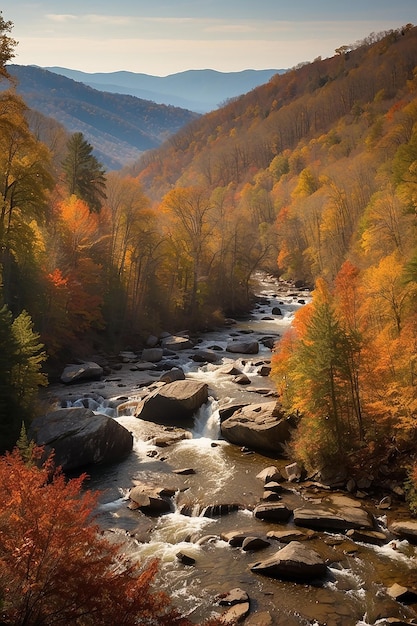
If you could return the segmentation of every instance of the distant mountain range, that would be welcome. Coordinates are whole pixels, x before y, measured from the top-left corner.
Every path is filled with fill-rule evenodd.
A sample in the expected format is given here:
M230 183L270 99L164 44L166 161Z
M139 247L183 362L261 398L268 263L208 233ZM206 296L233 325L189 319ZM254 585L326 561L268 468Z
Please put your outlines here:
M256 87L269 81L271 77L278 73L285 73L284 69L247 70L236 72L224 73L209 69L203 70L191 70L162 77L139 73L124 71L105 73L90 73L59 67L46 67L47 70L85 84L96 89L107 92L127 94L162 104L167 104L191 110L200 113L205 113L215 109L229 99L246 93Z
M22 96L29 107L61 123L71 133L81 131L94 148L95 153L107 169L119 169L128 163L135 161L143 152L157 147L186 124L200 116L196 113L181 108L160 104L128 95L103 92L76 81L35 66L8 65L7 69L11 76L17 79L17 92ZM4 80L0 88L7 88Z

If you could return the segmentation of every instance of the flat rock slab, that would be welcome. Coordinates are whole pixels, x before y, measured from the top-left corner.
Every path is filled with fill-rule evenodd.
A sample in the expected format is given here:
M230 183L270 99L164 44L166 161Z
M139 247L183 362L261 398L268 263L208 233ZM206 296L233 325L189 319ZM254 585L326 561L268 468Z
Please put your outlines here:
M328 569L325 563L318 553L299 542L293 541L277 552L269 558L255 564L250 568L253 572L276 578L294 580L298 582L314 581L316 579L322 579L327 575Z
M292 541L304 541L312 539L315 535L314 531L310 530L303 531L296 529L288 529L284 530L276 530L268 531L267 536L268 538L276 540L283 543L289 543Z
M288 509L288 507L281 503L267 503L263 504L256 506L253 512L255 518L267 521L278 522L285 522L289 519L292 514L292 510Z
M326 498L320 503L311 503L294 510L294 524L314 529L334 531L346 531L352 529L374 530L374 520L371 514L367 510L362 507L360 502L351 498L344 496L336 496L333 498Z
M374 545L381 545L387 542L387 536L382 532L378 531L355 529L350 529L346 534L351 540L355 542L359 542L368 543Z
M407 519L409 520L403 520L393 521L389 526L389 530L394 534L402 538L406 539L412 543L417 543L417 520Z

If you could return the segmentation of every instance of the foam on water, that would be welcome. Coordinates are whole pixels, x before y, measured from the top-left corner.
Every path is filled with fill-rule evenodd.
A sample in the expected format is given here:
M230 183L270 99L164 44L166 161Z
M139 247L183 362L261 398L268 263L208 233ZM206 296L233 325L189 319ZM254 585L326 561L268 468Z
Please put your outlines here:
M185 516L176 511L163 516L158 521L152 534L152 544L157 543L164 543L175 548L177 553L182 543L187 543L187 554L189 553L189 549L197 552L201 550L199 545L189 543L187 540L192 535L200 533L204 530L217 524L217 520L198 516Z
M396 539L390 541L390 542L381 546L369 545L369 548L375 551L379 555L386 557L393 561L399 561L411 568L415 568L417 564L416 550L413 545L412 547L407 540L402 540Z

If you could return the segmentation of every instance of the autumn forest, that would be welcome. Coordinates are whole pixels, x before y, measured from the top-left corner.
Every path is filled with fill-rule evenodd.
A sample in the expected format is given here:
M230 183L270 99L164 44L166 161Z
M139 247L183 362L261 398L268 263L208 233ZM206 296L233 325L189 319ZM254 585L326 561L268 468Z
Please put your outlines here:
M312 470L342 457L358 463L368 455L382 457L416 449L417 248L416 243L417 163L417 28L409 24L398 30L369 35L368 39L338 48L333 57L302 64L186 125L160 147L146 152L135 164L118 171L106 171L81 133L68 134L62 126L30 109L16 93L7 69L17 43L11 38L11 23L2 20L1 81L9 87L0 94L1 271L0 440L3 451L17 442L23 418L28 424L36 409L36 392L70 356L82 358L101 350L109 352L141 345L149 333L186 328L197 330L223 323L224 317L246 311L252 303L252 275L257 269L312 287L312 302L304 307L274 353L272 373L285 409L301 418L292 446L294 455Z
M225 324L226 318L248 312L254 303L254 272L264 272L311 290L311 300L297 312L292 327L273 349L271 374L284 410L298 422L287 452L311 473L331 467L369 467L379 463L396 468L403 481L411 513L417 513L417 92L417 27L407 23L401 29L372 34L352 45L341 45L332 57L304 63L191 122L123 170L107 171L81 132L70 133L61 125L27 106L7 70L18 44L12 37L13 25L0 14L0 486L0 622L7 624L50 624L62 609L62 587L54 588L56 562L65 563L67 614L62 613L62 623L92 624L135 623L139 613L156 624L190 625L187 620L171 610L164 595L149 591L158 565L152 562L144 571L129 563L87 523L97 499L89 492L80 495L85 475L68 482L50 459L42 466L39 450L24 437L32 419L39 411L39 389L56 380L64 364L96 354L116 354L123 349L140 350L149 335L188 329L194 333ZM36 564L36 580L21 593L28 563ZM44 598L49 584L51 598L60 598L57 606ZM73 598L82 598L82 607L75 612Z

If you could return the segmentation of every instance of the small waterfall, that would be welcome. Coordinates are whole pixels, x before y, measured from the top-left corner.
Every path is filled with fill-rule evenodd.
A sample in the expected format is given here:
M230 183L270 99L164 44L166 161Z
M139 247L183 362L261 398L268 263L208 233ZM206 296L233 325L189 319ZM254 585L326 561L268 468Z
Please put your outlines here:
M194 439L206 438L210 440L218 440L220 437L220 420L219 411L217 407L218 403L212 398L210 398L208 403L202 406L197 413L194 419L194 426L192 430L192 435Z

